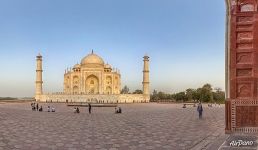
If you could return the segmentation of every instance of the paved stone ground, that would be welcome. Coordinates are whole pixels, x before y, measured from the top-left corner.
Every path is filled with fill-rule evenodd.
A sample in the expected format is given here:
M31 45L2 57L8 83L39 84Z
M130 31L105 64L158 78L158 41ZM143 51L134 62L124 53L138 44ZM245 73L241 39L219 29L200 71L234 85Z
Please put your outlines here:
M64 104L52 104L56 109L55 113L31 111L30 103L0 103L0 150L19 149L27 150L34 149L54 149L67 150L83 149L90 150L97 149L104 150L108 149L113 150L117 149L126 150L146 150L151 149L160 150L165 149L170 150L193 149L218 149L227 137L224 133L224 106L209 108L205 106L203 119L199 121L196 107L189 106L184 109L178 104L133 104L121 105L123 112L122 114L114 114L114 108L93 108L93 113L90 115L85 107L80 109L82 113L78 114L73 114L73 107L68 107ZM46 111L47 104L40 104Z

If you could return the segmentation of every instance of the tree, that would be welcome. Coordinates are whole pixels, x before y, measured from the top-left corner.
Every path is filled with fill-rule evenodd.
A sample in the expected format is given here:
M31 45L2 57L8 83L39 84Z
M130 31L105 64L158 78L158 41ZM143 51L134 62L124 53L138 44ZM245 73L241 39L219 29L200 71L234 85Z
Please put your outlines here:
M197 88L199 89L194 90L192 95L193 97L194 102L195 101L199 101L200 99L200 95L201 91L200 93L201 89L202 88Z
M210 84L206 84L200 89L199 93L200 91L200 99L198 100L205 102L209 102L213 101L212 86Z
M190 89L190 88L186 90L186 96L188 101L191 101L193 99L194 89Z
M224 92L219 88L215 88L215 92L213 92L213 98L215 102L219 103L223 103L225 100L225 92Z
M155 102L159 100L158 93L155 89L154 90L151 96L151 101Z
M125 85L121 91L121 94L128 94L130 90L129 89L126 85Z
M157 94L159 99L162 100L166 99L166 94L165 93L160 91L161 92L157 92L159 93Z
M134 91L133 94L143 94L143 91L138 89Z
M179 92L178 94L177 92L174 96L175 100L178 101L186 101L187 100L187 96L186 96L185 92Z

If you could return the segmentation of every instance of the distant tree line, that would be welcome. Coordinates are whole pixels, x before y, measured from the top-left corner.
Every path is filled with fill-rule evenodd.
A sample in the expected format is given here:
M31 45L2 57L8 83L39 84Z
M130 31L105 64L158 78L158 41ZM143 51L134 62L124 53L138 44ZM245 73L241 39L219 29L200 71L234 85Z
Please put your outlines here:
M190 89L192 88L187 89L184 91L172 94L168 94L164 92L155 90L153 92L151 95L151 102L191 102L195 102L202 101L200 102L220 103L224 103L225 99L225 92L218 88L213 89L211 85L212 84L206 84L201 87L196 89Z
M9 97L0 97L0 100L17 100L17 98Z
M134 92L130 92L130 90L126 85L122 88L121 93L122 94L143 94L143 91L138 89L137 88Z

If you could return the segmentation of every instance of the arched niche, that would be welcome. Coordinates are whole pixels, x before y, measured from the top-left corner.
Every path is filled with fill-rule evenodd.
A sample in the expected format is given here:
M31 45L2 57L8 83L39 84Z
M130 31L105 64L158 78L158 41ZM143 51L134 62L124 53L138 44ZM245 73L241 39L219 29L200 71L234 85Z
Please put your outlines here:
M107 76L106 79L106 84L108 85L112 84L112 80L111 76Z
M239 1L238 5L239 3L239 11L242 12L251 12L256 11L256 2L253 0L241 0L243 1Z
M99 94L99 80L95 75L92 75L88 76L86 80L86 85L85 83L86 87L86 91L85 92L89 94Z
M109 85L107 88L106 86L106 94L112 94L112 89Z
M78 86L74 86L73 89L73 93L75 94L79 94L79 90Z
M78 84L79 82L79 77L77 76L73 76L73 84Z

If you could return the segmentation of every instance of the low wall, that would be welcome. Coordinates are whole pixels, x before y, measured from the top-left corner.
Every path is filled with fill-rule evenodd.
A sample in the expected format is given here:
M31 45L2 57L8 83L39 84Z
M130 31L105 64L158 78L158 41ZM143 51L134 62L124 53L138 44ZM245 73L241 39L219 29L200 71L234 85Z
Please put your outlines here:
M36 101L45 102L78 102L97 103L140 103L149 102L150 98L150 96L149 95L139 94L126 94L108 95L75 95L57 94L48 94L44 95L39 95L35 97L36 99Z

